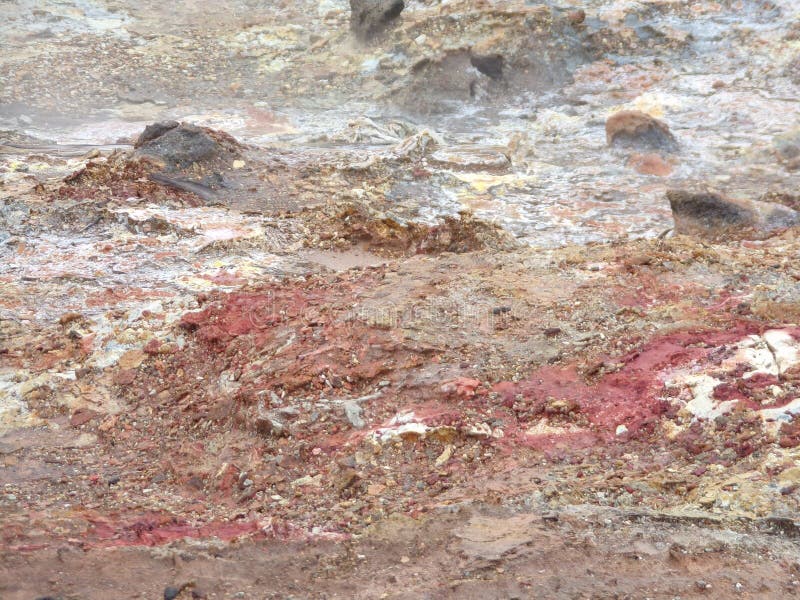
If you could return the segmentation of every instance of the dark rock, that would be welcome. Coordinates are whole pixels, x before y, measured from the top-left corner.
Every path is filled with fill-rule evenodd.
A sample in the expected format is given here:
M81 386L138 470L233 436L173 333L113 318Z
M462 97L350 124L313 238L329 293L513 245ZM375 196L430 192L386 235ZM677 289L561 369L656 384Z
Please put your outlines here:
M172 127L172 121L148 126L138 140L136 146L138 155L155 159L164 163L167 168L172 170L183 169L195 164L225 166L239 155L240 147L234 139L225 133L184 123Z
M478 71L494 80L498 80L502 78L505 61L504 57L498 53L484 55L479 55L473 54L470 58L470 62Z
M178 121L162 121L146 126L144 130L135 143L134 147L138 148L150 141L162 136L169 131L179 126Z
M189 595L193 598L206 598L205 594L195 589L195 583L191 581L178 586L168 586L164 588L163 596L165 600L174 600L180 597L187 598ZM188 592L185 595L184 592Z
M694 193L682 190L668 190L667 195L675 222L675 233L695 236L713 240L740 239L764 239L784 229L800 224L800 213L782 205L757 201L733 199L714 193L706 192Z
M403 0L350 0L351 12L350 27L354 34L362 41L367 41L389 29L401 14L405 7Z
M187 167L194 163L206 161L214 157L218 151L216 143L200 128L192 126L183 126L185 127L171 129L160 136L149 141L142 147L171 163L179 167Z
M173 600L179 596L182 590L180 587L172 586L167 586L164 590L163 596L165 600Z
M657 150L677 150L677 142L665 123L641 111L621 111L609 117L606 123L606 131L607 143L612 146L618 146L630 148Z

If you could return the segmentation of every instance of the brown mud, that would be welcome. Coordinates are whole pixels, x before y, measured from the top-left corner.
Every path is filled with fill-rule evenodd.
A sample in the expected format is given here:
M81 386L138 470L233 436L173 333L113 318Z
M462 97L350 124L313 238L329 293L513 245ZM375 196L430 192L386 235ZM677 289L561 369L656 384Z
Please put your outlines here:
M800 590L800 243L796 178L797 10L791 2L564 1L561 5L514 2L374 3L377 25L352 32L347 2L177 5L167 19L157 3L48 2L36 10L17 0L0 32L9 49L0 62L0 248L0 598L787 598Z

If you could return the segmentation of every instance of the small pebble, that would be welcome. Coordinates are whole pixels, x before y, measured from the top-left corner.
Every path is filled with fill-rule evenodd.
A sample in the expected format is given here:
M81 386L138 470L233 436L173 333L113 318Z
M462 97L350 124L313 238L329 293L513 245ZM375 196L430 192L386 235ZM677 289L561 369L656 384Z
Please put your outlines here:
M167 586L164 590L163 596L165 600L173 600L178 597L181 591L181 588L174 586Z
M574 25L578 25L584 22L586 15L585 11L582 8L577 10L573 10L568 13L567 17L570 23Z

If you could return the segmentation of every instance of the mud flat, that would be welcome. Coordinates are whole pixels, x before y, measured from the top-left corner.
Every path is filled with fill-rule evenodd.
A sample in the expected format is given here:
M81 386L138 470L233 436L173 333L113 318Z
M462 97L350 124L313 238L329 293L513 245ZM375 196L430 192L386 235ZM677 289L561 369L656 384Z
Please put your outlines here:
M599 598L792 598L800 585L800 198L798 194L800 13L789 1L388 2L354 3L355 25L347 1L164 6L151 2L13 2L0 34L0 189L0 595L4 598Z

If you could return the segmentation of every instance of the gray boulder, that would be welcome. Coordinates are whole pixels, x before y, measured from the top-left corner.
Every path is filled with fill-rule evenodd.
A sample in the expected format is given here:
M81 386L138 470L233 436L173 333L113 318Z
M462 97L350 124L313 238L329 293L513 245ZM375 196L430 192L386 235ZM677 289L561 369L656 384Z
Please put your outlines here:
M800 224L800 213L781 204L749 200L734 199L710 192L691 192L683 190L669 190L667 194L675 223L675 232L715 241L724 241L734 239L765 239L787 228Z
M185 123L178 123L174 121L167 121L148 125L135 144L137 156L144 156L163 162L168 169L175 170L185 169L193 165L198 165L219 167L227 165L240 155L241 146L227 133Z

